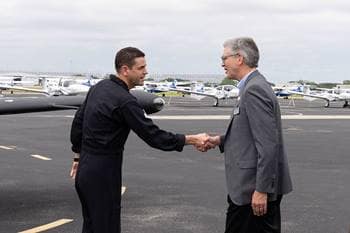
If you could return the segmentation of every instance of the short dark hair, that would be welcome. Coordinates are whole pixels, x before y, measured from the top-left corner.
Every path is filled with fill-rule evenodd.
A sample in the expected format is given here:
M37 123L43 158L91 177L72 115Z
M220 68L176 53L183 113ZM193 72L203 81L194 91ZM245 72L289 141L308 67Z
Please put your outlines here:
M131 47L127 47L118 51L115 57L115 68L117 72L118 72L123 65L127 65L130 69L135 63L134 59L140 57L145 57L145 55L142 51L137 48Z

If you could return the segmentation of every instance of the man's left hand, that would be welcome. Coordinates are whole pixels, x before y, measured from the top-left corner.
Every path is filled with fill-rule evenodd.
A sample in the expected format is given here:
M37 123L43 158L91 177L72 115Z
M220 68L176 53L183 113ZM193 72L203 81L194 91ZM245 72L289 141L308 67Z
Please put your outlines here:
M78 166L79 162L75 162L73 161L71 170L70 175L71 178L74 179L75 179L78 168Z
M252 198L252 203L251 201L252 208L254 215L258 216L262 216L266 214L267 212L267 193L263 193L256 191L254 191Z

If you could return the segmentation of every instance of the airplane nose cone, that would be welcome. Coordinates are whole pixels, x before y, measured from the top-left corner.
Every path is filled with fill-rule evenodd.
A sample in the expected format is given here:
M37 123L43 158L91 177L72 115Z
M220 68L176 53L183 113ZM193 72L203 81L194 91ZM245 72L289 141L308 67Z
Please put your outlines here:
M155 98L153 101L153 104L154 108L158 110L158 111L162 110L165 104L165 102L162 98L158 97L159 98Z

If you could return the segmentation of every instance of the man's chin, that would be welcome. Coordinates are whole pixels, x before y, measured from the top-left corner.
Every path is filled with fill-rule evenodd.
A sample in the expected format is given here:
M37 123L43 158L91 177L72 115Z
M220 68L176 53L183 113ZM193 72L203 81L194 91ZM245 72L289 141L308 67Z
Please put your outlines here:
M226 73L226 78L232 80L237 80L236 76L231 74Z

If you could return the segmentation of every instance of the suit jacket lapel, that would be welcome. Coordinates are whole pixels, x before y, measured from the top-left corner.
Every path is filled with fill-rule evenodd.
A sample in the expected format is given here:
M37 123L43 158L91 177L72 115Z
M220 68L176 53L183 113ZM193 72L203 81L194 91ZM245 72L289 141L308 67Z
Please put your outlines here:
M256 70L253 72L248 76L243 89L242 88L242 92L239 93L239 98L242 95L246 87L248 82L254 77L259 75L260 74L258 70ZM228 135L228 133L230 133L231 128L234 118L234 111L233 109L231 120L230 118L230 122L225 134L225 142L226 140L226 139ZM235 108L239 108L239 100L238 103Z
M244 87L242 90L241 92L240 90L239 96L241 96L246 88L247 85L250 80L255 77L261 74L258 72L260 71L256 70L252 72L247 78L245 82Z

